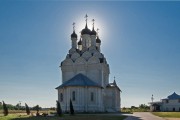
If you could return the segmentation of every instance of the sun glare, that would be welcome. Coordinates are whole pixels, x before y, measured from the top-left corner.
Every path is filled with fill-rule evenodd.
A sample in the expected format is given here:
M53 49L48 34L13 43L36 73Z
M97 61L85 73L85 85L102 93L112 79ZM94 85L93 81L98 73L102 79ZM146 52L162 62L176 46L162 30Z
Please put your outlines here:
M96 20L95 21L94 24L94 28L96 32L98 28L99 30L98 29L98 34L100 38L100 39L105 38L106 32L105 28L104 30L105 26L104 28L105 25L103 20L101 19L103 18L98 17L95 15L88 15L87 13L88 17L87 24L89 29L92 30L93 24L92 26L93 22L92 19ZM75 30L78 36L78 40L80 38L81 32L83 28L84 30L86 23L85 15L80 15L82 16L77 17L74 22L76 23L75 26ZM101 41L104 43L104 40ZM106 28L107 30L107 27Z

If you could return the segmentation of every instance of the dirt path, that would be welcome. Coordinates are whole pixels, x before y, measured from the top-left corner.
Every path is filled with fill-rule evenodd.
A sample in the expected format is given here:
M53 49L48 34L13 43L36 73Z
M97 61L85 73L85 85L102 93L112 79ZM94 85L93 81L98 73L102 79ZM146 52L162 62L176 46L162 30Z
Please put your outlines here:
M164 118L167 120L180 120L180 118Z
M134 114L125 119L126 120L167 120L160 117L154 115L148 112L134 112L136 113L132 113Z

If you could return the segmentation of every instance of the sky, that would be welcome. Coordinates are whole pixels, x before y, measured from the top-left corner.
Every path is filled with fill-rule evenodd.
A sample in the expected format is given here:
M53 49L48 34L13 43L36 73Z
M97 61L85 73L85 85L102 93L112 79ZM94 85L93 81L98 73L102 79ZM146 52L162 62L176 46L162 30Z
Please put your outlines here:
M8 104L16 105L20 101L23 106L25 102L30 106L34 106L38 104L43 107L55 107L57 98L57 91L55 88L61 84L61 71L59 67L71 47L71 43L70 36L72 32L72 22L76 23L75 29L79 40L80 32L85 27L85 14L88 14L88 27L91 29L93 17L95 20L95 29L99 28L99 36L101 40L101 50L110 66L110 75L109 79L112 83L114 75L118 85L122 91L121 96L121 107L139 106L141 104L148 104L151 100L151 95L154 94L154 102L166 97L174 92L180 95L180 32L180 16L179 12L180 8L180 2L176 1L172 2L167 1L165 2L150 1L146 2L141 1L137 2L131 1L91 1L87 2L81 1L67 1L69 2L54 0L55 1L29 0L25 1L21 0L0 0L0 101L4 100Z

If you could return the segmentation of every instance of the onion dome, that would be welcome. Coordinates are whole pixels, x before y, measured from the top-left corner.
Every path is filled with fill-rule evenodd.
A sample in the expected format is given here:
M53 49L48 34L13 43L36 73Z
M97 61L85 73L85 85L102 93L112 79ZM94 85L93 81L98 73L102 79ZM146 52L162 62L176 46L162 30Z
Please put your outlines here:
M91 35L96 35L97 34L95 30L94 31L94 26L92 32L91 30Z
M77 35L74 30L72 34L71 33L71 38L77 38Z
M101 41L97 35L96 42L97 43L101 43Z
M91 34L91 30L89 28L88 30L87 23L85 27L81 32L81 35L88 34L90 35Z
M78 45L82 45L82 40L80 39L78 43Z

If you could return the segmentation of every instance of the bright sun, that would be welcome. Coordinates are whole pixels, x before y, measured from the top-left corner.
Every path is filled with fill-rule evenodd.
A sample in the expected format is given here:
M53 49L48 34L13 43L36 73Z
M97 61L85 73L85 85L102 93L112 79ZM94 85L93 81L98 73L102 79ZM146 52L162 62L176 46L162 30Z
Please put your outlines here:
M100 38L104 37L105 33L105 30L103 30L104 26L103 28L104 25L100 18L93 15L94 16L89 16L89 14L87 20L88 18L87 23L89 29L92 30L93 25L92 27L93 22L92 19L95 19L94 26L95 31L97 31L97 27L99 29L98 34ZM85 16L84 18L85 14L82 18L82 15L81 17L77 17L77 19L75 19L75 24L76 22L75 26L75 30L78 36L79 39L81 30L85 28L86 23L85 19L86 20Z

